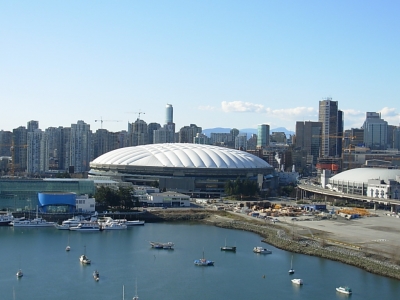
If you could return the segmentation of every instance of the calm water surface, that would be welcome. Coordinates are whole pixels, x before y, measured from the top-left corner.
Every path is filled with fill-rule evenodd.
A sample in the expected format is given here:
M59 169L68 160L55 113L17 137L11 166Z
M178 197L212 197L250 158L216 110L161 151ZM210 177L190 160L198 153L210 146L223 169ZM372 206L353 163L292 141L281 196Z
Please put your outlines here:
M351 299L400 299L400 281L394 280L371 274L356 268L328 260L297 254L293 254L293 267L296 271L294 275L288 275L292 254L261 243L258 235L242 231L229 230L205 225L177 224L147 224L144 226L134 227L127 230L86 233L62 231L51 228L0 228L0 299L59 300L81 299L90 300L123 299L123 285L125 290L125 299L131 299L135 294L135 281L140 300L161 299L252 299L345 299L350 297L336 293L335 287L348 284L354 290ZM149 241L175 242L175 250L158 250L150 248ZM193 264L193 260L202 257L203 249L206 258L215 261L215 267L198 267ZM274 252L269 255L257 255L252 252L253 246L265 246ZM228 245L237 245L237 253L221 252L219 248L225 244L225 238ZM86 255L92 260L92 265L84 266L80 264L79 257L84 251L86 245ZM290 278L302 278L305 284L300 287L291 283ZM95 282L91 273L96 269L100 272L100 282ZM21 279L17 279L15 274L20 267L25 274ZM64 251L69 239L70 252Z

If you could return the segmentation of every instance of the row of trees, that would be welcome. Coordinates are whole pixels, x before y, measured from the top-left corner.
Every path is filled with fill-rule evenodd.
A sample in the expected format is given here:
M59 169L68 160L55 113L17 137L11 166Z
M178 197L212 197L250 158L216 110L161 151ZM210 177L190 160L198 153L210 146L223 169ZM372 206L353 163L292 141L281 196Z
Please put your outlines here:
M138 200L133 197L133 189L125 188L120 188L117 190L112 189L109 187L99 187L96 191L94 196L96 200L96 206L100 209L107 209L111 208L121 210L130 210L140 205Z
M232 196L236 196L237 197L243 195L247 196L251 196L251 197L256 195L258 190L257 184L255 181L251 181L248 179L240 180L242 179L238 178L234 181L227 181L225 184L224 191L225 189L225 194Z

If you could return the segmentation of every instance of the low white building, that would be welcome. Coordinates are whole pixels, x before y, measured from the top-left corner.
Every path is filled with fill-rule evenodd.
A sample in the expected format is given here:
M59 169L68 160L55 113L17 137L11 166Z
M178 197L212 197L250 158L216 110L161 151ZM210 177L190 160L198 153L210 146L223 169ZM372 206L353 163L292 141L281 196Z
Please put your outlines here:
M153 193L148 195L147 198L147 202L148 206L161 207L190 207L190 196L184 194L173 192L164 192L162 193Z
M76 198L76 210L79 212L87 212L91 213L95 212L95 198L88 198L90 197L86 194L87 195L77 195Z

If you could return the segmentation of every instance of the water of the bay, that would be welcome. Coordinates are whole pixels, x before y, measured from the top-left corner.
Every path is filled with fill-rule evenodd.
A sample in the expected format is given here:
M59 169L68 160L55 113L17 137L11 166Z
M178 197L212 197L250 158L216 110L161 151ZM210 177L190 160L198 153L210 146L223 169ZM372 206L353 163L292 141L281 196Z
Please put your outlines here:
M87 300L112 299L123 299L123 288L125 292L125 299L131 299L135 294L135 286L137 281L137 293L141 300L162 299L186 300L191 299L308 299L341 299L349 297L335 291L335 287L347 285L354 289L350 299L398 299L400 292L400 281L374 275L354 267L320 258L297 254L293 254L293 267L296 271L294 275L288 275L292 254L262 243L259 236L250 232L223 229L212 226L193 224L168 224L162 223L130 228L126 230L85 233L64 231L51 228L22 228L4 227L0 228L0 299L59 300L83 299ZM149 241L175 242L175 250L158 250L150 248ZM193 260L202 257L203 249L206 258L215 261L215 267L201 267L193 265ZM268 255L260 255L252 252L253 246L263 246L273 251ZM81 265L78 258L84 251L86 245L86 254L92 261L91 265ZM225 239L228 245L237 245L237 253L219 251L225 243ZM303 278L304 286L296 286L291 282L290 278ZM100 273L100 282L95 282L91 273L97 269ZM20 267L25 275L18 280L15 275ZM72 248L70 252L64 251L68 243Z

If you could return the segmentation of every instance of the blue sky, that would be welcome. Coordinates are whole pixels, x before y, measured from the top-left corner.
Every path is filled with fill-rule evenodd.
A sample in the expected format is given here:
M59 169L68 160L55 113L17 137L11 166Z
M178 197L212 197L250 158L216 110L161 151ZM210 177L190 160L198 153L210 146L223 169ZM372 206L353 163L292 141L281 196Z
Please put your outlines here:
M0 130L11 130L32 120L38 120L41 128L67 126L80 120L90 124L92 131L100 128L99 118L105 120L102 127L113 131L126 130L128 121L133 122L141 111L143 121L165 123L165 106L168 102L174 106L174 121L178 129L191 123L203 127L253 128L262 123L294 130L296 121L318 121L318 102L327 96L339 102L339 108L345 112L345 128L361 127L367 111L381 112L383 118L393 125L400 125L399 97L400 93L400 1L341 0L331 1L188 1L132 1L1 1L0 6L0 95L1 105Z

